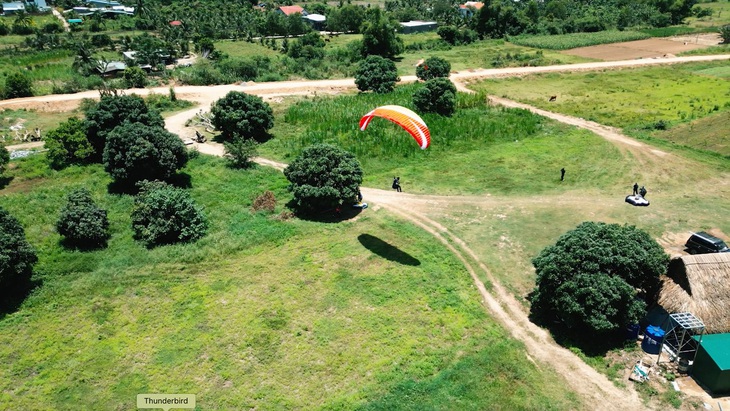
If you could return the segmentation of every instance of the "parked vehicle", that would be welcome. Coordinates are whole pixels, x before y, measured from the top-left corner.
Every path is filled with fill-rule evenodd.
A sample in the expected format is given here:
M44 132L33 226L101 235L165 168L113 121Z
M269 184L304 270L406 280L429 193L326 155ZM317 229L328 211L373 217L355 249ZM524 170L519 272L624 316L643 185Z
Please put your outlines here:
M730 252L730 248L726 245L724 241L705 232L699 232L697 233L693 233L687 241L685 245L686 248L690 254L702 254L709 253Z

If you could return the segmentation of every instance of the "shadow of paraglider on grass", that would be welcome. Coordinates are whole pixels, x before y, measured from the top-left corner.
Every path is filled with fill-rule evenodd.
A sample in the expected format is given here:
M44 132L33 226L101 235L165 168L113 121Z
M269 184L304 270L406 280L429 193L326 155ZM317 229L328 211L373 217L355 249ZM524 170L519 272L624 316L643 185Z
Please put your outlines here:
M405 265L416 266L420 266L420 261L416 258L394 246L374 236L367 234L362 234L358 236L359 242L366 248L375 254L385 259Z

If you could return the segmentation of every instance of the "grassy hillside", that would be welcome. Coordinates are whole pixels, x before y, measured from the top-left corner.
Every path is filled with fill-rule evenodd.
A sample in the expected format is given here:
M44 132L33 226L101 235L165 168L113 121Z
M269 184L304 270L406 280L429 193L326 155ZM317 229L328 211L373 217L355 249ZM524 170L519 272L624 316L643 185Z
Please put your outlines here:
M248 211L253 198L265 190L273 190L281 203L287 200L283 175L265 167L242 172L229 170L220 159L199 157L185 170L192 182L191 194L203 205L213 225L208 235L195 244L166 246L148 250L132 240L129 213L133 203L131 196L107 194L108 178L100 167L70 168L57 173L45 169L40 156L14 162L13 179L0 194L0 205L19 218L39 255L35 278L42 283L20 308L0 319L0 393L0 408L70 410L85 406L101 409L133 409L137 392L180 392L196 394L199 409L468 409L561 409L581 407L557 377L528 361L520 345L489 319L465 269L450 253L419 229L371 209L352 220L336 224L277 219ZM107 250L79 252L62 249L52 227L67 191L80 186L90 189L98 203L109 211L113 234Z

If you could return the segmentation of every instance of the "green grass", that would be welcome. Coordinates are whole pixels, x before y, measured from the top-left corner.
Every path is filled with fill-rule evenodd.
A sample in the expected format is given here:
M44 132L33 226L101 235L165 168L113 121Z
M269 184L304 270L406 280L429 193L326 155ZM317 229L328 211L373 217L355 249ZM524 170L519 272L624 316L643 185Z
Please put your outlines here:
M509 41L519 45L543 49L558 50L565 50L579 47L583 47L611 43L645 39L651 37L651 35L636 31L621 31L613 30L590 33L577 33L557 35L527 36L520 36L510 37Z
M22 124L24 128L21 132L21 136L24 131L31 131L38 127L44 133L57 127L59 123L78 113L58 112L40 112L33 110L24 110L26 109L15 110L5 109L0 111L0 136L6 137L0 144L5 145L18 144L18 141L13 140L15 133L9 129L12 125Z
M697 6L704 8L710 8L714 13L710 16L700 18L690 17L686 19L686 23L691 27L706 28L714 29L730 23L730 2L726 0L720 0L722 1L697 3Z
M33 409L39 404L58 410L77 409L81 403L104 409L133 408L137 392L193 392L201 409L257 408L262 409L423 409L550 409L583 408L550 371L538 369L524 356L523 347L489 319L465 269L454 256L418 228L390 218L385 211L368 210L356 220L332 224L293 220L281 221L248 211L254 197L267 189L273 190L281 203L287 200L285 178L273 169L259 168L243 172L226 169L222 160L201 156L184 171L191 176L193 197L204 206L212 224L209 234L196 244L167 246L148 250L133 240L129 221L132 197L106 194L109 179L99 166L51 171L44 166L42 155L15 162L12 183L1 192L0 205L18 217L40 257L35 271L42 284L16 312L0 319L0 352L4 365L0 370L0 408ZM67 191L80 186L88 188L101 206L109 211L113 234L107 250L79 252L62 249L52 227Z
M666 123L669 128L730 110L730 94L728 86L726 62L678 64L670 67L655 67L591 73L546 74L519 78L483 81L474 87L481 91L516 99L548 110L561 112L623 129L630 133L634 130L654 129L660 121ZM546 96L557 95L557 101L549 103Z
M375 119L364 132L359 130L358 123L362 115L380 105L397 104L412 108L411 95L420 85L399 86L395 92L387 95L363 94L302 100L281 114L277 113L273 133L277 138L260 147L261 155L288 162L300 153L303 148L315 143L324 142L335 144L356 155L365 172L365 186L388 188L393 176L401 176L404 189L410 192L448 194L482 194L487 193L516 195L560 192L568 188L552 177L562 164L575 164L576 180L569 184L590 184L597 187L612 186L632 166L622 162L619 152L612 145L588 132L555 123L525 111L488 107L483 96L458 95L460 108L452 118L424 113L423 118L431 131L431 147L422 151L407 132L387 120Z

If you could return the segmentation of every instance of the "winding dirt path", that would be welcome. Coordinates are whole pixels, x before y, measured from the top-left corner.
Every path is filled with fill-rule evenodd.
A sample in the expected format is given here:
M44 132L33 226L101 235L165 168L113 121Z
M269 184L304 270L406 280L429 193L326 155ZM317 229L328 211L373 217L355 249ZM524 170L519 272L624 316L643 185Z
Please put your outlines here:
M528 357L540 367L550 367L563 377L566 384L580 396L588 410L612 410L645 408L634 389L620 389L571 352L555 343L548 332L530 322L526 311L513 295L502 286L466 242L450 232L448 228L426 215L424 210L431 209L434 204L447 205L474 203L487 206L501 203L501 199L484 196L447 196L417 195L363 187L363 195L376 207L382 207L424 229L440 241L460 259L472 277L486 308L513 336L525 345ZM166 128L184 139L192 138L195 130L184 124L199 111L207 111L212 103L234 90L259 95L265 98L301 94L332 94L356 88L353 79L282 82L256 84L201 87L193 86L175 87L177 97L195 101L199 106L166 118ZM459 81L472 78L516 76L544 72L598 70L659 64L670 64L696 61L729 60L730 55L716 55L618 61L554 66L479 70L472 70L452 74L452 79L460 91L470 91ZM590 130L637 156L660 159L671 155L629 138L616 129L578 118L550 112L505 99L489 96L492 103L521 108L569 124ZM74 109L85 98L98 98L98 92L91 91L69 95L57 95L0 101L0 107L63 111ZM221 144L209 142L195 145L201 153L222 156L224 151ZM167 93L169 88L159 88L126 90L131 94ZM257 157L258 163L281 170L285 168L285 164ZM402 82L416 82L415 76L402 77ZM479 278L486 278L492 287L489 291ZM546 201L542 198L523 201ZM28 147L13 146L10 150ZM559 201L571 201L562 196Z

